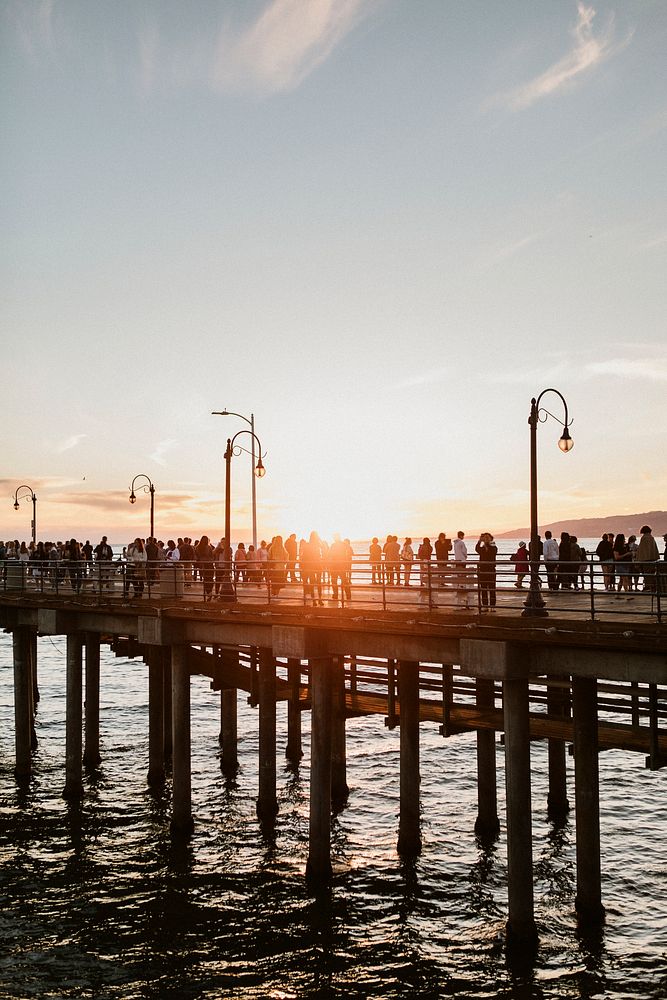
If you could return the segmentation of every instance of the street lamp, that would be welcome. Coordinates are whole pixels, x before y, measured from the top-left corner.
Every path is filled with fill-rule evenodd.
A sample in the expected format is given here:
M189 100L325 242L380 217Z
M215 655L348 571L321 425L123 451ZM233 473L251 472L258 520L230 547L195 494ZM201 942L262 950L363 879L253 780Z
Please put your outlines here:
M132 481L130 488L130 492L129 503L134 504L137 498L135 494L135 484L138 480L145 479L146 483L141 483L138 489L146 493L150 493L150 538L154 537L154 501L155 489L154 485L148 476L144 474L138 474Z
M19 500L30 498L33 506L33 515L31 524L32 534L32 540L36 545L36 506L37 498L32 488L26 485L21 485L16 489L14 496L14 509L18 510L20 505ZM22 493L20 491L28 491Z
M224 576L220 599L235 601L236 596L231 579L232 570L231 547L231 461L234 454L238 455L243 451L253 455L254 477L261 478L267 473L262 460L262 450L261 443L252 430L243 429L235 434L233 438L227 440L227 447L224 457L226 465L225 484L225 543L227 551L229 566L229 573ZM241 446L235 444L237 438L244 434L251 434L253 442L253 449L252 453ZM259 456L256 466L254 460L254 445L256 441L259 451Z
M226 416L231 415L236 416L245 421L249 426L253 437L251 447L251 488L252 520L252 528L253 546L257 552L257 524L256 501L256 474L255 451L254 424L254 414L251 413L250 418L235 412L225 409L222 411L212 411L212 415L219 415Z
M562 452L567 453L572 449L574 443L570 435L567 404L562 394L556 389L550 388L542 391L538 397L531 400L531 409L528 422L530 427L530 484L531 528L529 556L530 560L530 585L522 616L548 616L544 600L541 595L539 581L539 549L537 499L537 426L549 417L561 421L544 408L540 408L540 402L546 393L553 392L561 399L564 409L563 431L557 444Z

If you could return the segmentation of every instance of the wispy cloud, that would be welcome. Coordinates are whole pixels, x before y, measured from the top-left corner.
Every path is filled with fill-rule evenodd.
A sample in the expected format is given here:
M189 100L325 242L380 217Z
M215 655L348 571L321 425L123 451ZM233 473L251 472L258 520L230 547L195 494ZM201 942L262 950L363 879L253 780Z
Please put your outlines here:
M572 45L566 54L542 73L505 94L496 96L491 103L504 105L513 111L519 111L529 107L538 101L574 84L579 78L625 47L631 40L632 32L617 41L613 12L609 17L605 26L596 32L594 27L595 9L580 1L577 6L577 19L571 31Z
M657 249L667 246L667 233L662 234L638 245L635 250L635 253Z
M526 385L533 386L545 383L556 382L565 376L569 376L569 364L566 358L561 360L545 358L542 365L533 367L518 365L510 370L489 371L479 375L480 381L487 384L510 385Z
M588 360L591 353L587 350L580 352L575 365L575 357L571 351L564 357L555 356L544 359L545 363L539 368L517 366L514 370L501 370L479 375L481 381L493 384L521 385L526 384L555 383L565 378L569 383L586 381L596 378L611 378L662 383L667 381L667 352L661 350L654 345L632 345L633 349L654 351L651 355L647 354L640 357L619 354L615 357L603 360ZM615 345L615 349L623 349L623 345Z
M213 84L220 89L254 89L264 92L278 92L292 89L327 59L336 46L379 0L271 0L257 19L240 32L226 25L219 34L213 71Z
M26 3L19 0L10 0L3 7L2 13L3 17L14 29L22 47L29 57L36 58L45 50L51 51L54 47L54 32L55 0L38 0L32 3Z
M452 366L448 365L433 368L413 375L392 384L391 388L405 389L444 382L447 378L451 377L452 371Z
M165 439L157 444L153 452L149 456L150 459L159 465L164 466L167 464L166 457L167 453L178 443L175 439Z
M79 445L81 441L87 437L86 433L82 433L69 436L55 447L56 452L60 454L73 449Z
M625 379L640 380L652 382L667 382L667 357L641 358L624 358L620 357L602 361L590 362L585 368L586 373L591 376L607 376Z
M474 269L476 274L480 274L498 265L520 253L525 249L539 240L543 239L546 234L545 232L534 232L508 242L500 243L488 251L484 250L479 261Z

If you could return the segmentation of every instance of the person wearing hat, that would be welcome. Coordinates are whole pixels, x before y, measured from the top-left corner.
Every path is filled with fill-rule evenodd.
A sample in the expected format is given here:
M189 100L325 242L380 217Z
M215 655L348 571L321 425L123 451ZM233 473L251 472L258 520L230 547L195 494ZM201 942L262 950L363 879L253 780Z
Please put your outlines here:
M517 575L517 579L514 586L518 589L522 589L523 584L523 580L528 572L529 566L528 552L525 541L520 541L516 552L511 555L510 559L515 565L515 571Z

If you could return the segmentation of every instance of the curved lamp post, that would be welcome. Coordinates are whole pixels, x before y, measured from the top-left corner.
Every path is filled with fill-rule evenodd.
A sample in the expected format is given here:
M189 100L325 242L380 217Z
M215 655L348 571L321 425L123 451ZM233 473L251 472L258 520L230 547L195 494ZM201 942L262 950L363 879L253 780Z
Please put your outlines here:
M548 616L544 600L541 595L539 581L539 557L537 494L537 426L549 417L561 421L544 408L540 408L540 403L544 395L550 392L554 393L561 399L564 409L563 431L558 442L559 447L565 454L571 450L574 443L570 435L567 404L562 394L557 389L549 388L542 391L538 397L531 400L531 409L528 422L530 427L530 482L531 528L529 556L530 560L530 585L522 616Z
M257 523L256 500L256 474L254 424L254 414L251 413L250 418L236 412L228 411L226 408L222 411L212 411L212 415L235 416L243 420L248 424L253 435L252 443L250 452L252 461L251 468L251 492L252 514L252 528L253 544L256 551L257 549Z
M154 501L155 489L154 485L148 476L144 474L138 474L132 481L130 488L130 492L129 503L134 504L137 498L135 494L135 483L139 480L147 480L139 485L138 489L146 493L150 493L150 537L154 537Z
M33 513L31 525L32 533L32 540L36 545L36 506L37 498L32 488L26 485L21 485L16 489L14 496L14 509L18 510L20 505L19 501L22 499L31 499L33 507ZM22 493L21 491L27 491Z
M234 455L238 455L243 451L249 454L253 454L254 476L261 478L265 475L266 471L262 461L262 450L261 443L253 431L243 429L235 434L233 438L227 440L227 446L224 457L226 465L225 484L225 541L228 553L231 553L231 460ZM232 565L230 556L229 574L225 577L221 591L221 599L235 601L236 595L232 583ZM237 438L245 434L251 435L253 440L253 453L235 443ZM254 464L254 445L256 441L259 451L259 457L255 466Z

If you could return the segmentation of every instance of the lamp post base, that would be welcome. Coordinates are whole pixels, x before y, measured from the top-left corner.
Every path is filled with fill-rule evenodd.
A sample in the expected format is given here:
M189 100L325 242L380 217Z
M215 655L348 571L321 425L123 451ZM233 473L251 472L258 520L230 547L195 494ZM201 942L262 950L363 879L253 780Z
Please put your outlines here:
M538 589L533 590L532 586L524 603L524 609L521 613L522 617L549 617L548 612L544 601Z
M216 599L221 602L230 603L236 603L238 600L234 587L230 580L226 580L222 582L220 591Z

